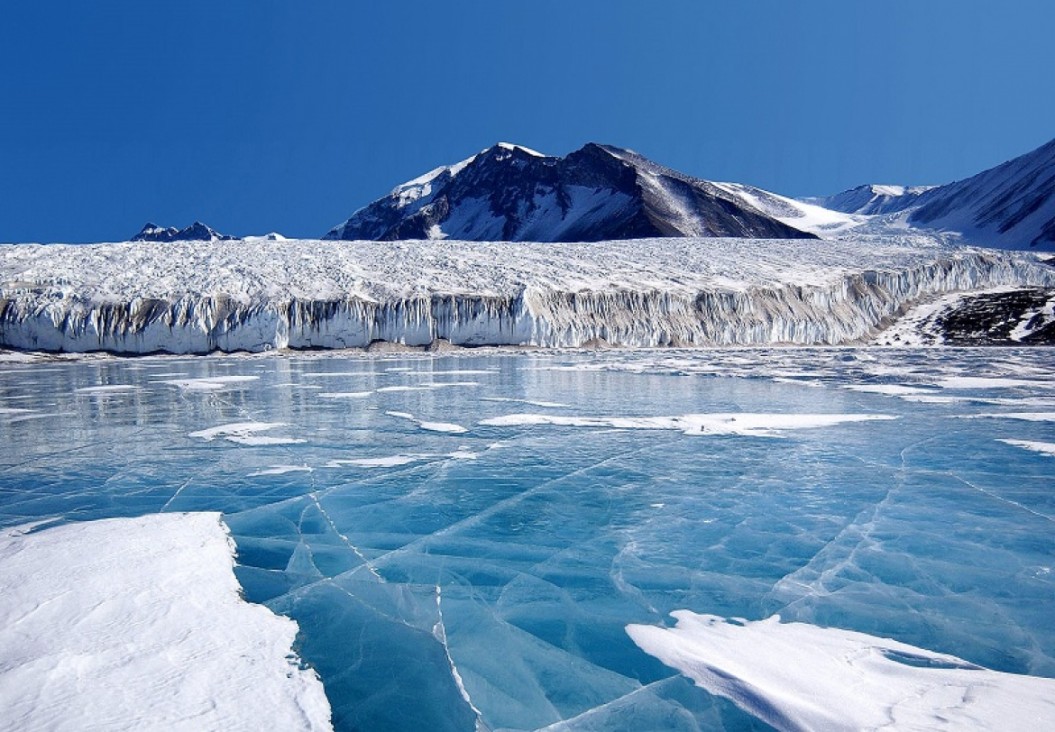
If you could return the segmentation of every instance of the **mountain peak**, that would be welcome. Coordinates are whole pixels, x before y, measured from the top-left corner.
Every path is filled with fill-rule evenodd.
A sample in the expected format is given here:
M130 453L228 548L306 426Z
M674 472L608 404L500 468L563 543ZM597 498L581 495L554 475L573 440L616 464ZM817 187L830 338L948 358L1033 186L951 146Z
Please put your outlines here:
M151 222L147 223L130 241L170 242L177 241L211 241L218 240L222 241L235 240L234 236L221 234L202 222L196 221L189 226L182 229L172 227L161 227Z
M500 142L461 162L438 168L394 188L391 194L357 211L352 217L326 234L325 238L379 240L449 238L480 241L591 241L653 237L699 237L814 238L772 217L715 185L660 166L632 151L592 141L564 157L550 157L524 146Z
M518 151L536 157L549 157L544 154L525 146L507 142L499 142L491 148L496 148L508 151Z

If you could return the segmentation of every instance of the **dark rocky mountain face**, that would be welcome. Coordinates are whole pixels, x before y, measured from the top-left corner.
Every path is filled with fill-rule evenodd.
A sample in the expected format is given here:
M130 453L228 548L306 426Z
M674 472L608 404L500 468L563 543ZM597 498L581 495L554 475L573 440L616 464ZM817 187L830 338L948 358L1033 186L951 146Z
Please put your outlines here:
M962 346L989 345L1055 345L1055 324L1046 313L1050 311L1049 305L1055 298L1055 291L1041 288L1029 288L1005 292L983 293L968 297L956 308L939 316L936 321L946 344ZM1019 329L1025 332L1015 339L1011 336Z
M459 164L441 168L396 188L392 193L356 212L350 219L326 234L327 239L378 240L446 238L476 241L533 241L556 242L687 236L773 238L817 238L777 220L714 185L657 165L631 151L591 143L563 158L544 156L527 149L503 143L492 147Z
M147 223L137 235L133 237L130 241L151 241L158 242L189 241L236 240L234 236L220 234L208 226L200 222L195 222L190 226L180 230L174 227L160 227L152 223Z

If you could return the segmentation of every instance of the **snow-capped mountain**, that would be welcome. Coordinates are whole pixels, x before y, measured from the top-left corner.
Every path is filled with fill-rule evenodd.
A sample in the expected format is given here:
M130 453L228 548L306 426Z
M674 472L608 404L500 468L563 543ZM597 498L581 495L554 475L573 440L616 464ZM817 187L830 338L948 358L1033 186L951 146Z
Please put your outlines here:
M1040 148L967 179L932 189L919 198L919 205L908 219L913 225L961 232L973 243L1011 248L1055 249L1055 139Z
M1055 250L1055 139L1035 150L964 180L930 188L905 188L893 186L863 186L823 199L811 199L829 208L851 213L880 214L903 211L908 212L904 219L912 226L959 233L970 243L1009 249Z
M915 204L920 195L934 188L934 186L910 186L867 184L828 197L803 198L804 202L814 204L832 210L851 214L878 215L901 211Z
M588 242L655 237L816 238L813 234L771 217L724 187L660 166L629 150L592 143L562 158L547 156L518 145L500 143L454 165L441 167L395 188L389 195L370 204L327 233L325 238L351 240L454 239L472 241Z
M147 223L130 241L147 241L162 242L185 241L225 241L234 240L238 237L221 234L202 222L196 221L191 225L182 229L178 229L174 227L161 227L153 223Z

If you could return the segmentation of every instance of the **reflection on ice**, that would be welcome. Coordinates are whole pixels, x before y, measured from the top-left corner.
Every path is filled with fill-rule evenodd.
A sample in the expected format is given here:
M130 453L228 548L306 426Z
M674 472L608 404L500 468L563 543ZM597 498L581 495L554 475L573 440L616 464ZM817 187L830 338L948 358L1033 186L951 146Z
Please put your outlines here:
M663 626L674 609L758 621L769 616L891 639L1006 673L1055 677L1055 585L1050 454L1035 447L1055 444L1051 421L1007 418L1048 412L1054 357L1044 350L868 350L844 348L515 354L491 352L379 357L305 353L272 357L118 360L0 365L0 522L10 526L41 518L87 519L187 511L223 511L238 547L237 574L247 597L299 622L298 651L323 677L338 729L473 729L480 721L490 729L759 729L758 715L704 690L638 647L625 632L626 625ZM106 399L76 391L106 385L137 387Z

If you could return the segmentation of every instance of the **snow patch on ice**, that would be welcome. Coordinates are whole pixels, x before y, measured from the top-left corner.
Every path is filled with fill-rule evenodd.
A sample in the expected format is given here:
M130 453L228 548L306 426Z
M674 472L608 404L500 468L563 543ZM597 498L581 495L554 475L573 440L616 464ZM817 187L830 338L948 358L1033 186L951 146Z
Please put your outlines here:
M680 610L671 614L677 621L674 629L630 624L626 631L637 645L714 695L719 695L779 730L980 729L1038 729L1055 727L1055 679L993 672L955 657L856 632L797 623L781 623L778 616L755 622L732 620Z
M212 441L217 438L222 438L238 444L253 446L277 445L303 443L304 439L298 438L263 436L255 433L271 430L278 427L287 426L283 423L246 422L226 424L189 433L190 437L200 438L206 441Z
M452 423L438 422L421 420L409 413L393 411L386 411L387 415L416 423L420 429L428 431L458 434L464 433L468 431L465 427Z
M1007 419L1036 422L1051 422L1055 421L1055 412L1006 412L1004 413L986 413L974 415L963 415L962 418L967 419L985 418L1000 419Z
M264 469L249 473L247 477L255 477L281 475L294 472L313 472L314 469L306 465L275 465Z
M151 515L64 525L33 532L25 526L0 530L0 674L5 729L330 729L330 707L316 673L299 668L292 647L298 624L240 599L240 588L234 574L233 546L217 513Z
M159 383L171 384L185 391L215 391L224 389L234 384L258 380L259 376L249 375L230 375L199 378L169 379L159 381Z
M933 390L905 385L891 384L854 384L843 387L849 390L870 393L874 393L893 396L916 395L933 393Z
M328 462L325 467L330 468L338 468L350 465L369 468L396 467L422 461L430 456L418 455L395 455L372 458L359 458L335 459Z
M730 435L780 437L788 430L828 427L844 423L896 419L896 416L877 414L776 414L754 413L717 413L651 417L598 417L537 414L514 414L481 420L480 425L501 427L546 425L572 427L656 430L677 430L690 435Z
M133 385L118 385L101 385L89 387L84 387L75 389L75 393L86 394L104 394L125 393L139 390L140 387Z
M557 402L516 398L498 397L482 397L480 400L485 401L507 403L517 403L544 408L569 408L569 404Z
M1012 439L1000 439L997 441L1010 445L1022 448L1028 450L1041 453L1055 457L1055 443L1044 442Z

